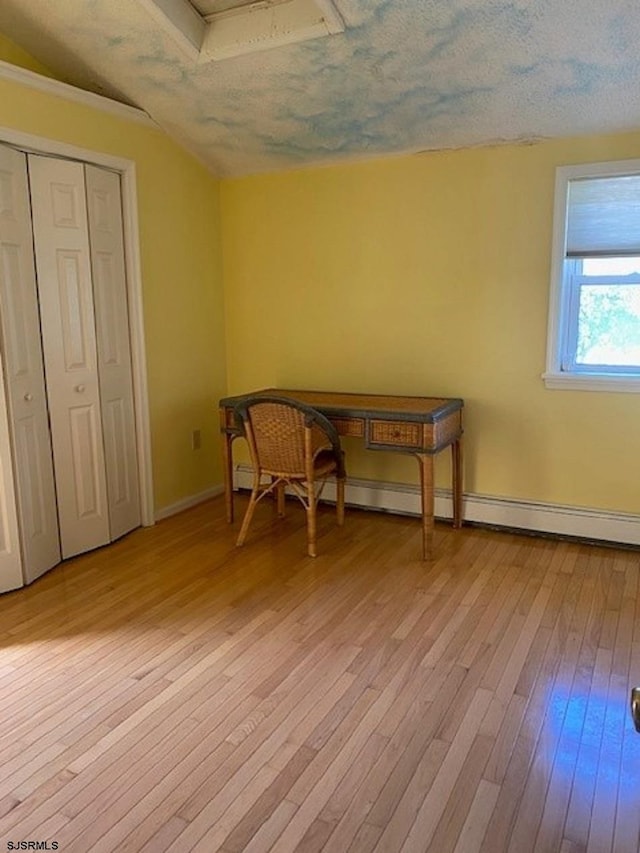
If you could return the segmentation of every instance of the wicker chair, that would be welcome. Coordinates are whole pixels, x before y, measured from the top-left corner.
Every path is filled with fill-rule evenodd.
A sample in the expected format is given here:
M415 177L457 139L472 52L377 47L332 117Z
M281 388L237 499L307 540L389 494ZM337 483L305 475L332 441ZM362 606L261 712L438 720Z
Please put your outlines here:
M238 547L244 543L257 504L265 495L276 494L278 516L283 516L285 486L289 486L305 507L307 518L308 555L316 557L316 508L322 489L328 477L335 477L337 486L337 519L340 526L344 520L344 486L345 480L344 457L336 429L324 415L308 406L287 398L261 395L244 397L236 407L236 416L242 420L253 467L253 485L250 499L237 541Z

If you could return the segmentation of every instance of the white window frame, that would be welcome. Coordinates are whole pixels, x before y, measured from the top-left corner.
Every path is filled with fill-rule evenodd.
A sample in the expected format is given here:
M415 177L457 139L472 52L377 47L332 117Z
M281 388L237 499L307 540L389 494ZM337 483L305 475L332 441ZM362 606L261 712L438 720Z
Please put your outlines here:
M547 344L547 367L542 377L547 388L569 390L610 391L640 393L640 372L622 367L613 372L607 372L606 367L578 365L572 362L569 355L572 343L569 339L573 325L570 321L572 310L575 314L575 288L566 284L564 275L566 250L568 192L570 181L582 178L611 177L640 174L640 159L564 166L556 168L554 214Z

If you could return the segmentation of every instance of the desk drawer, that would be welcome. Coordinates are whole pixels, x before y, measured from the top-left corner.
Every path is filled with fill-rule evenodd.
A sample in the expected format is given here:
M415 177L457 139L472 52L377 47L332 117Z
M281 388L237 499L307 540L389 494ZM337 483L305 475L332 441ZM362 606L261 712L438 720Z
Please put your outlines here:
M364 420L357 418L345 418L331 417L330 419L336 428L339 435L343 436L360 438L364 437Z
M388 446L393 446L419 448L422 444L422 425L418 423L408 422L383 421L379 420L371 420L370 424L369 439L369 445L372 446L378 444Z

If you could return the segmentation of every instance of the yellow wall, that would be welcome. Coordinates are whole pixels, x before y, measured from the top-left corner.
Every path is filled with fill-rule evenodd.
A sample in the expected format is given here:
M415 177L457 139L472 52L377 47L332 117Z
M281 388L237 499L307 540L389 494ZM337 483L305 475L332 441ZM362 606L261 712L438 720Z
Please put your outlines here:
M0 126L13 129L136 161L145 331L147 350L155 505L158 510L198 494L222 480L215 401L225 393L226 385L220 245L219 184L202 166L158 130L30 89L20 84L0 81ZM200 451L191 450L191 430L202 429L203 445ZM12 60L5 41L0 41L0 59Z
M465 490L479 494L631 512L640 512L640 397L636 394L546 391L540 375L544 372L555 166L565 163L640 157L640 133L427 154L223 181L221 195L229 393L272 386L464 397L466 417ZM408 457L358 452L354 446L348 452L350 475L416 483L418 466ZM449 464L444 457L437 462L438 484L446 485Z
M0 125L135 160L137 166L156 507L163 508L221 482L215 403L219 396L269 385L398 393L463 396L466 406L465 490L473 493L639 513L640 441L639 395L545 390L541 378L545 357L554 171L559 164L640 157L640 134L560 140L529 146L510 146L427 154L217 182L199 164L158 131L10 83L0 82ZM407 457L362 452L356 444L348 448L350 475L416 483L416 465ZM0 39L0 57L29 67L28 61ZM448 483L448 460L443 456L436 465L439 485ZM202 428L203 450L190 450L190 433Z

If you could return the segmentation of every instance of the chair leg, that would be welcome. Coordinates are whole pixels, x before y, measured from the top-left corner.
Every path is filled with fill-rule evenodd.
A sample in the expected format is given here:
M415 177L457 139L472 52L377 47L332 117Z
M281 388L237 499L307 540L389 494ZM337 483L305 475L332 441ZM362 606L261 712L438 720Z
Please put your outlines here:
M345 482L344 478L337 478L336 484L337 494L336 504L337 520L338 525L341 526L344 524L344 517L345 509L344 505L345 497Z
M258 491L254 489L251 494L249 503L246 511L243 520L239 534L236 543L237 547L243 545L257 504Z
M307 517L307 528L308 550L308 555L314 558L317 554L316 549L317 532L316 509L316 499L313 484L307 484L307 491L308 505L306 509Z
M285 483L281 480L276 487L276 499L277 513L280 518L284 517L285 513Z

